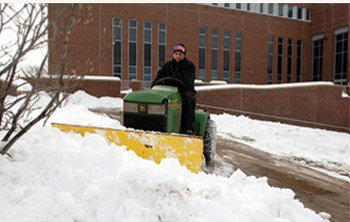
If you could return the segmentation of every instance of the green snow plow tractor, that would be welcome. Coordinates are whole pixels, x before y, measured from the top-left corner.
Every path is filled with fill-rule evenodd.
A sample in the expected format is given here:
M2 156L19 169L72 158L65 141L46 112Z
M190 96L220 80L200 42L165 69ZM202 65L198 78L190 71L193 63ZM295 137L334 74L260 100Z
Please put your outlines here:
M114 143L120 146L125 146L128 150L132 150L139 156L143 158L152 160L159 164L165 158L176 158L184 166L193 172L198 173L201 169L205 170L205 165L214 158L216 147L216 127L215 122L211 120L209 112L202 110L195 110L195 135L181 134L182 99L179 90L184 87L182 82L172 78L166 77L158 81L156 85L149 90L145 90L130 92L123 98L124 102L123 107L123 125L128 129L122 130L85 126L80 126L55 123L51 125L64 131L73 131L79 133L83 136L87 133L97 133L106 137L110 143Z
M149 90L144 90L128 93L124 98L123 125L127 127L149 131L155 131L170 134L181 134L182 99L179 92L184 86L181 81L170 77L166 77L159 80L154 87ZM214 121L210 119L210 113L203 110L195 110L195 138L199 138L203 140L203 154L207 163L211 161L214 157L216 148L216 126ZM181 136L191 138L191 136L182 134Z

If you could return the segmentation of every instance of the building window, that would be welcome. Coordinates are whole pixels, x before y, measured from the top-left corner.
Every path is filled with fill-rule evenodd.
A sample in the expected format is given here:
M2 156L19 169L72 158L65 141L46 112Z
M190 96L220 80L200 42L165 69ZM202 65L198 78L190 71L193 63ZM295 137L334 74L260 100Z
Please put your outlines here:
M289 18L293 18L293 6L288 6L288 16Z
M113 76L119 77L121 80L122 76L122 31L122 19L120 18L114 18L113 21L113 33L114 37L113 56Z
M293 69L292 71L293 61L293 39L288 39L287 57L287 82L290 83L291 83L293 78L292 75Z
M203 81L207 80L206 79L206 75L205 77L206 71L205 66L206 68L206 61L205 63L206 57L206 27L200 27L199 30L199 79Z
M242 47L242 33L241 31L237 31L236 34L236 41L235 58L235 82L237 83L241 83L242 79L241 75L242 71L241 67Z
M247 3L247 10L250 11L251 9L251 4L249 3Z
M335 31L335 56L334 77L334 82L337 84L346 85L347 83L347 75L348 55L348 30L347 28L343 28Z
M282 4L278 4L278 14L279 16L283 16L283 9L284 5Z
M227 82L228 84L230 81L230 32L229 30L225 30L224 33L224 59L223 76L223 80Z
M158 67L162 66L165 62L166 58L166 38L167 30L166 23L162 22L159 22L158 25Z
M310 10L308 8L306 11L306 20L310 20Z
M298 19L302 19L302 8L299 8L298 6L297 13L297 17Z
M137 20L134 19L130 19L129 22L129 80L136 79L137 79Z
M218 78L218 29L212 29L212 34L211 38L212 42L211 53L211 80L217 80Z
M322 77L323 59L323 35L318 36L320 37L313 38L313 77L313 81L322 81Z
M279 37L278 40L278 61L277 78L277 83L282 83L283 79L283 47L284 39L281 37Z
M273 35L269 35L268 38L268 61L267 78L267 82L268 84L272 84L273 80L273 61L274 53L273 55L274 45L274 37Z
M260 3L260 13L263 13L264 11L264 3Z
M272 14L271 15L273 14L274 4L272 3L268 3L268 14Z
M297 40L297 73L296 80L297 82L301 82L302 76L302 40Z
M151 69L152 59L152 22L150 21L144 21L144 41L144 68L143 66L144 72L144 86L145 88L149 88L151 79L152 67Z
M236 3L236 9L241 9L241 3Z
M229 8L230 7L230 3L224 3L224 7L228 7Z

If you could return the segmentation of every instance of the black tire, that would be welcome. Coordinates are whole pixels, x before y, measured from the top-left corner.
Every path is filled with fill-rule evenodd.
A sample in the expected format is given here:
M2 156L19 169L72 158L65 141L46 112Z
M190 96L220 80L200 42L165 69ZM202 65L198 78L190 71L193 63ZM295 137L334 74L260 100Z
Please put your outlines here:
M207 164L214 158L216 150L217 139L216 134L216 124L213 120L209 119L208 119L207 123L206 128L203 139L204 143L204 148L203 150L206 161Z

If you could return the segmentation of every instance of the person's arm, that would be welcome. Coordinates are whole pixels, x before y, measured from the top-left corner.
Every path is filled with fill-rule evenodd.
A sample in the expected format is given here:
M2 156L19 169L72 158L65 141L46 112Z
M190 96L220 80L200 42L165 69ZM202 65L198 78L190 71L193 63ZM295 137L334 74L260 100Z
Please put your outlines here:
M151 84L151 88L155 85L158 80L166 76L166 70L165 72L166 68L166 64L167 64L166 62L163 66L162 65L160 69L159 69L155 78L152 82Z
M191 61L185 69L181 71L182 80L185 86L185 90L192 90L194 86L195 76L195 67L193 63Z

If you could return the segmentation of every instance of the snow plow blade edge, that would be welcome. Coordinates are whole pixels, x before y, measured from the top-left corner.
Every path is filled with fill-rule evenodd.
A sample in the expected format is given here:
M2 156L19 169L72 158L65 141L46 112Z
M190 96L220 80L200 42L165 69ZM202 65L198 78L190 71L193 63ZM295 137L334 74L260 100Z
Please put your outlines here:
M132 131L111 129L109 128L104 128L85 126L71 125L67 124L51 123L52 128L57 128L65 132L73 131L82 135L83 136L87 133L95 133L103 136L110 142L120 146L126 146L127 150L132 150L139 156L145 159L150 159L159 164L162 159L172 157L179 159L180 164L186 166L191 172L197 173L201 170L203 154L203 139L184 135L162 133L158 132Z

